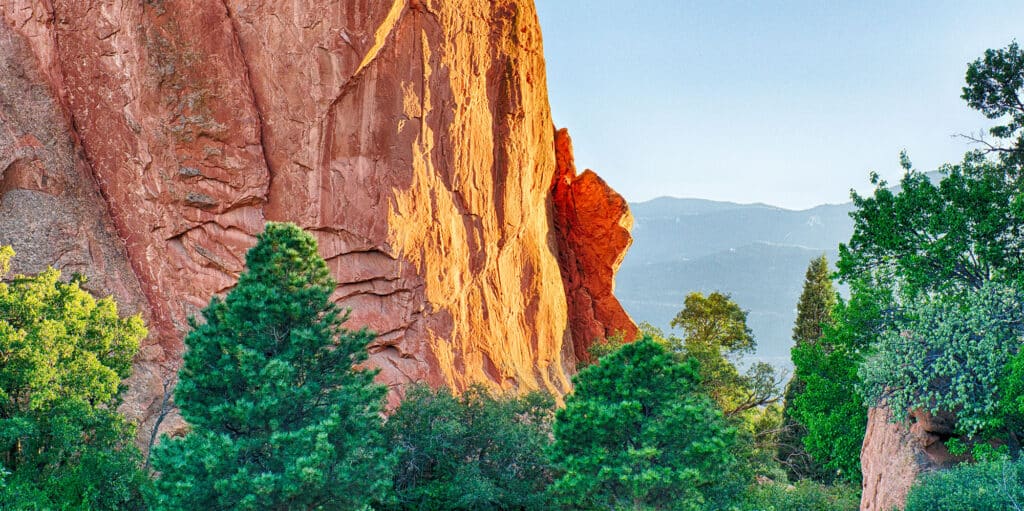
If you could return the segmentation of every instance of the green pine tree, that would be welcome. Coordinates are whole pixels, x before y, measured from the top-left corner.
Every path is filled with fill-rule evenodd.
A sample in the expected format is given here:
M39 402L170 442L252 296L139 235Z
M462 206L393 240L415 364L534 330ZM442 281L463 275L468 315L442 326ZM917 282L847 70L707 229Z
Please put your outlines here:
M8 247L0 247L0 279L10 279L0 283L0 510L125 510L141 508L140 487L146 483L139 452L134 445L135 427L116 412L122 380L131 374L131 361L147 331L138 315L121 319L112 298L96 300L79 286L85 281L76 275L70 282L61 282L59 271L51 268L35 276L7 275L13 251Z
M831 282L827 259L823 255L812 260L807 268L803 289L797 305L797 316L793 331L794 349L798 350L821 341L824 327L833 324L831 314L837 300L835 290ZM795 374L787 386L784 396L783 419L778 440L778 459L792 479L813 478L819 480L828 479L829 472L809 455L803 445L803 440L807 433L806 427L795 418L793 411L793 400L806 391L806 383Z
M831 313L837 301L836 292L832 283L827 258L823 255L811 261L806 272L803 290L797 305L797 316L793 332L793 340L798 346L817 342L821 339L824 325L832 324Z
M598 364L582 370L574 380L575 390L555 417L552 457L560 475L551 487L556 499L568 509L652 509L707 510L728 508L728 501L736 499L736 482L731 475L736 462L731 450L735 433L700 386L697 364L693 359L682 361L658 343L646 337L601 358Z
M341 326L348 316L329 301L335 285L313 237L292 224L269 223L246 258L247 269L240 277L237 285L224 299L214 298L203 312L205 323L195 324L186 339L187 350L174 398L192 429L184 438L166 439L153 452L153 467L159 475L150 498L155 509L229 509L233 510L362 509L384 498L390 484L393 463L385 448L381 419L384 388L371 382L375 372L354 368L367 359L366 345L375 337L368 330L348 331Z

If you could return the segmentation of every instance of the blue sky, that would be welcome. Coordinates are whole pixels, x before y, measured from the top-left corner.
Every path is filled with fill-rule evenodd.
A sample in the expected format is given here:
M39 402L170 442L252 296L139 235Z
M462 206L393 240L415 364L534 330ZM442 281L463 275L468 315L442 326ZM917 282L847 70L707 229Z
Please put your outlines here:
M594 169L631 202L664 195L765 203L792 208L847 201L850 188L869 191L868 174L872 169L891 181L899 179L898 152L905 148L917 168L930 171L941 163L958 160L969 145L950 135L981 130L992 124L959 98L967 63L981 56L986 48L1003 47L1015 38L1024 43L1024 1L786 1L782 0L732 1L639 0L632 2L597 0L536 0L544 39L550 98L556 126L570 128L578 167Z

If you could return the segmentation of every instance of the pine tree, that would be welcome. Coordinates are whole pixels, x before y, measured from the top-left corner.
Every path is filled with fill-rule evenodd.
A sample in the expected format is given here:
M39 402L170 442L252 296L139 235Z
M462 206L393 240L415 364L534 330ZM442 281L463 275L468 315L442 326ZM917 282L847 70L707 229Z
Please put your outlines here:
M797 316L793 332L793 340L798 345L814 343L821 339L824 325L831 324L831 312L836 303L836 292L832 284L827 258L823 255L811 261L806 272L803 290L797 305Z
M554 430L553 460L561 476L552 485L553 494L566 509L658 509L701 510L727 509L729 502L735 500L738 481L733 472L736 460L731 451L736 430L728 426L721 413L700 386L697 364L694 359L682 361L658 343L646 337L601 358L598 363L581 371L574 380L575 392L567 398L565 408L557 412Z
M793 331L794 349L798 350L821 341L824 326L832 324L831 313L836 304L836 293L831 281L827 258L823 255L810 262L806 272L803 289L797 305L797 317ZM796 479L810 478L819 479L828 479L826 470L809 455L803 445L803 439L807 434L806 426L797 421L793 412L793 400L805 391L807 385L800 379L798 374L794 374L786 389L784 397L783 421L778 441L778 458L790 477Z
M335 285L313 237L292 224L269 223L246 258L247 269L240 277L237 285L223 300L215 297L203 312L204 324L193 321L193 330L186 338L187 349L174 398L192 429L184 438L166 439L153 452L153 467L159 474L151 500L155 509L224 509L241 510L362 509L383 498L391 482L392 458L386 454L381 421L384 388L371 382L375 372L354 368L367 359L366 345L375 337L368 330L350 331L341 327L348 315L330 302Z

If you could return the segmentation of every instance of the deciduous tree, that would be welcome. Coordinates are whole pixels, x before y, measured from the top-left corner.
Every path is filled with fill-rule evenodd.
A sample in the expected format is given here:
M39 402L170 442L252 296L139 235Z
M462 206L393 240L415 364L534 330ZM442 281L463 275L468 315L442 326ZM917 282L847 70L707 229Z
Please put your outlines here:
M120 510L141 508L140 487L146 480L140 467L141 456L133 444L135 428L116 412L122 380L131 374L131 361L147 331L138 315L122 319L112 298L95 299L80 287L85 280L77 275L68 282L62 281L60 272L51 268L35 276L7 275L13 251L8 247L0 247L0 278L9 282L0 282L0 509Z
M432 390L425 386L415 386L409 390L401 405L389 419L386 425L391 446L398 452L398 466L395 477L396 508L404 510L542 510L551 509L546 490L553 477L545 451L549 446L555 404L550 395L533 392L520 397L496 395L483 386L472 386L457 397L445 388Z

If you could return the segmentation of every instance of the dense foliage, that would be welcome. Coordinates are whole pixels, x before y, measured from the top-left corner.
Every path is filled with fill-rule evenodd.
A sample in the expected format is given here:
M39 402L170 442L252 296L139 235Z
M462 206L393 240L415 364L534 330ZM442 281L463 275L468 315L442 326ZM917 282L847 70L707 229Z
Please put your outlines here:
M395 508L406 510L467 510L484 509L507 510L542 510L551 508L546 493L552 477L546 454L549 445L555 402L549 395L532 392L521 397L497 396L482 386L474 386L456 397L446 388L432 390L425 386L415 386L408 390L403 403L386 422L390 446L397 451L398 462L394 480Z
M1021 179L1021 130L1024 111L1018 96L1024 83L1024 57L1015 43L1003 50L991 50L969 66L963 98L990 118L1007 122L989 131L996 139L1012 141L1010 148L979 139L983 149L968 153L960 163L941 166L937 177L915 170L904 153L900 162L906 172L895 189L872 174L875 191L869 196L854 195L854 231L848 244L841 245L837 276L851 288L850 299L838 303L818 342L795 346L792 357L804 389L792 398L793 416L808 429L803 443L813 458L852 477L863 432L864 404L892 407L896 420L904 419L910 409L920 408L957 418L956 428L974 448L975 455L994 451L989 442L1007 443L1016 456L1024 422L1021 412L1024 366L1020 353L1024 315L1022 296L1024 268L1024 189ZM961 439L952 439L949 445L966 452ZM961 509L933 503L927 509Z
M962 163L940 167L941 180L936 186L926 173L914 170L904 155L902 161L906 172L897 191L890 189L884 181L872 178L877 187L872 196L864 197L854 194L854 231L849 244L840 246L839 273L845 280L868 279L877 282L897 282L901 295L910 296L923 292L954 293L970 288L980 288L986 281L1018 277L1024 270L1024 255L1021 234L1024 230L1024 218L1021 214L1021 189L1013 171L984 157L979 151L966 155Z
M335 285L312 237L293 225L269 223L245 258L247 269L225 299L214 298L203 312L205 323L197 324L185 340L188 347L174 398L192 429L182 438L166 439L153 452L153 468L159 473L151 500L155 509L232 509L237 510L360 509L382 500L390 486L393 462L385 447L381 421L383 387L372 383L373 372L354 368L367 359L366 346L374 337L367 330L349 331L341 327L347 316L329 301Z
M9 282L0 282L0 509L48 509L93 510L134 509L140 507L139 489L146 479L140 469L140 454L133 444L135 428L116 412L121 381L131 373L131 360L147 332L138 316L119 318L115 302L109 298L97 300L80 288L85 279L76 276L69 282L60 281L60 272L51 268L36 276L8 275L12 249L0 246L0 279L9 278Z
M860 371L860 390L870 405L888 404L900 420L913 408L955 413L957 430L971 441L986 441L994 437L1016 446L1019 433L1010 404L1021 387L1005 379L1010 362L1020 349L1024 324L1022 276L1024 272L1024 185L1020 178L1020 146L1005 148L987 144L986 149L968 153L960 164L941 166L939 183L913 168L904 154L901 160L906 173L895 191L876 178L873 197L855 196L855 231L848 246L841 246L840 277L863 284L853 290L890 288L884 304L879 302L874 318L881 327L874 330L867 349L871 352ZM1024 113L1016 102L1024 79L1023 58L1015 43L1002 50L992 50L969 66L963 98L987 116L1008 121L990 131L995 138L1020 140L1018 134Z
M711 400L702 392L695 363L679 361L661 345L647 338L627 345L580 372L575 379L575 392L567 398L565 407L557 413L552 452L558 476L551 488L559 504L569 509L681 509L688 510L723 509L730 498L729 486L735 482L728 476L737 462L729 450L735 433L725 422Z
M881 329L883 312L888 307L890 294L887 289L867 286L855 281L851 287L851 297L847 300L841 300L834 306L832 316L833 323L824 325L820 342L796 345L792 351L796 377L804 384L803 392L793 397L791 410L794 418L808 429L803 439L803 445L813 459L830 473L855 484L860 482L860 450L867 424L867 409L861 397L854 390L859 383L858 368L870 343Z
M1004 511L1024 508L1024 461L1018 460L1001 459L969 465L965 464L949 470L925 474L911 489L908 496L905 511Z
M826 485L807 480L800 480L793 484L771 482L755 485L746 500L738 509L745 511L855 511L859 509L860 499L858 488L845 484Z
M924 409L934 413L956 410L958 430L971 435L991 426L998 413L1000 379L1009 360L1019 348L1024 330L1024 293L1010 286L989 282L977 290L972 290L955 297L923 295L904 305L900 315L876 342L874 351L861 368L864 396L872 403L887 402L897 419L904 419L909 409Z
M777 442L782 420L780 381L775 368L764 362L747 360L748 370L741 374L738 367L743 362L742 357L753 353L756 343L746 323L746 312L726 294L714 292L706 296L700 293L689 293L683 307L673 322L673 326L683 329L685 338L668 335L650 324L640 324L640 330L654 341L669 349L678 360L697 364L702 387L715 401L716 407L723 412L729 426L736 430L736 440L731 449L733 456L744 462L738 464L733 476L741 480L749 480L756 476L775 478L784 477L777 462Z

